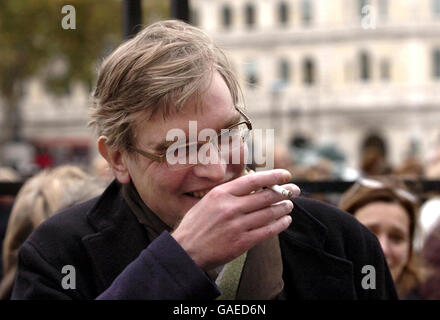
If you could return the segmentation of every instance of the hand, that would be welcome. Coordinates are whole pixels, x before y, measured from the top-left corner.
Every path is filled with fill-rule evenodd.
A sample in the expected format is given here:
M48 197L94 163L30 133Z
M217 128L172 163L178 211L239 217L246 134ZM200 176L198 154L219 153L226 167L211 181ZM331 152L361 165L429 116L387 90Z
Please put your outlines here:
M283 185L291 180L291 175L287 170L277 169L243 176L218 186L209 191L199 202L188 211L172 235L202 270L208 271L228 262L239 256L258 243L274 236L287 229L292 220L289 214L293 208L293 202L286 199L281 195L269 189L260 190L261 188L276 184ZM286 184L282 186L291 191L296 197L301 192L295 184Z

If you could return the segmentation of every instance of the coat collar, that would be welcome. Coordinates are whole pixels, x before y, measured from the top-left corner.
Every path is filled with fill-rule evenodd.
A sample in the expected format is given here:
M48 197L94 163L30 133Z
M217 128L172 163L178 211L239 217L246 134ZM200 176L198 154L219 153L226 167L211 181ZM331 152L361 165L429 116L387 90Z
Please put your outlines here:
M327 238L328 228L308 212L298 201L294 201L294 209L292 213L292 221L291 228L288 229L283 233L299 244L305 247L309 247L313 248L317 250L323 250L326 238Z
M285 277L286 292L288 296L304 299L354 299L356 296L354 285L354 278L352 262L342 257L326 252L325 245L328 240L328 227L318 220L309 212L298 201L294 201L294 209L292 213L292 223L290 227L279 235L280 245L282 251L283 263L283 268L289 270L282 276ZM326 206L322 205L313 208L313 210L325 210ZM342 239L331 239L331 241L342 241Z
M96 232L88 235L82 239L91 260L96 274L98 290L103 291L108 288L113 281L125 268L128 264L138 257L141 251L147 247L149 243L148 237L145 229L136 219L123 199L120 191L121 186L115 179L105 191L96 204L87 215L88 222L92 225Z
M284 268L289 270L285 283L298 297L306 299L326 298L331 299L340 298L349 299L354 297L352 262L325 252L324 248L328 232L328 228L314 217L296 201L295 208L292 214L293 220L290 228L279 235L282 252ZM92 263L97 279L98 294L108 288L114 280L149 244L148 236L144 227L140 224L132 213L123 199L120 184L114 181L105 191L93 208L87 214L88 222L92 225L96 232L85 236L82 240Z

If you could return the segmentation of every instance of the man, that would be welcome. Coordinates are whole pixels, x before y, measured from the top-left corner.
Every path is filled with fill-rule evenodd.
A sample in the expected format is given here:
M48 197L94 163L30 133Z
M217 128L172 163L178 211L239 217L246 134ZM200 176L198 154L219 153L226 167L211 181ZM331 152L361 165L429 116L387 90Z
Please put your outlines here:
M203 32L182 22L167 21L153 24L119 47L104 61L93 96L92 121L99 133L98 148L111 167L116 179L100 197L58 214L42 225L23 245L19 257L19 270L12 298L25 299L47 298L62 299L203 299L395 299L396 295L393 283L377 239L365 228L349 215L317 201L299 198L299 189L288 181L293 177L285 170L271 170L245 175L246 136L252 125L240 106L239 86L223 53ZM293 201L266 187L279 184L293 194ZM169 133L177 132L189 138L183 142ZM361 273L366 265L374 269L374 275ZM197 127L196 140L190 136L195 123ZM199 139L208 129L220 136L207 135ZM209 161L200 156L203 150ZM75 273L73 278L66 270Z

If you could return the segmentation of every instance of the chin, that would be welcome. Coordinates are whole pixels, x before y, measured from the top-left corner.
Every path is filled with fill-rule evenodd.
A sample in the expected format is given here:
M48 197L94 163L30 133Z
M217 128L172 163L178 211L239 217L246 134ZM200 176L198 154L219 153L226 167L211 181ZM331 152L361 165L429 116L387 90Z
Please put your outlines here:
M395 270L390 270L392 277L395 282L398 280L401 273L401 271Z

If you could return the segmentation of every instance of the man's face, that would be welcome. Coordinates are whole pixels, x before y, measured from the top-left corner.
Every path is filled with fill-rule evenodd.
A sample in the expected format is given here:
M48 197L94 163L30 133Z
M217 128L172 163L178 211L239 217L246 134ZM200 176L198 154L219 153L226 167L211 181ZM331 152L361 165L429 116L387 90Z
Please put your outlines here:
M227 164L217 160L215 164L198 165L176 171L170 170L166 163L161 163L153 161L139 155L131 156L124 154L131 179L145 204L154 212L168 225L173 228L181 220L188 210L194 206L206 192L216 186L236 178L243 174L244 164ZM157 112L152 118L141 121L137 126L135 134L136 139L135 146L140 149L157 154L163 153L164 150L155 149L157 145L166 142L166 135L169 130L178 128L183 130L189 138L189 121L197 121L197 132L205 128L209 128L218 132L240 121L240 113L235 109L231 95L227 86L220 74L214 73L211 84L202 99L202 108L197 111L193 102L189 102L180 113L173 112L164 119L161 112Z

